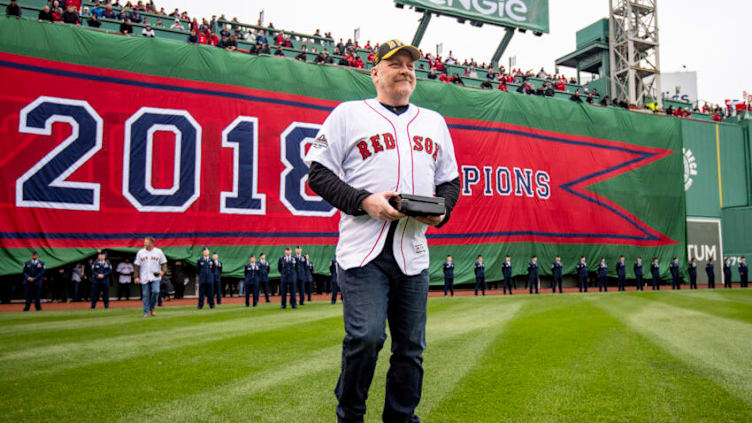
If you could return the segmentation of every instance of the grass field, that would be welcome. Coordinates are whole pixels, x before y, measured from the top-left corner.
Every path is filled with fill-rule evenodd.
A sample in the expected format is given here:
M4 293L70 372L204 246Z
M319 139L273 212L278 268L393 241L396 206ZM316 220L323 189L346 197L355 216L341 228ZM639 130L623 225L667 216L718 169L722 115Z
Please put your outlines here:
M752 422L752 290L682 291L545 296L431 298L429 304L424 389L418 412L424 422L582 422L605 421L636 422ZM0 421L109 421L333 422L335 401L332 391L338 374L342 335L341 305L314 303L297 310L281 310L272 302L252 311L240 305L224 305L213 311L184 307L163 308L156 318L143 319L139 309L123 309L0 314ZM380 421L389 344L387 340L368 400L367 421Z

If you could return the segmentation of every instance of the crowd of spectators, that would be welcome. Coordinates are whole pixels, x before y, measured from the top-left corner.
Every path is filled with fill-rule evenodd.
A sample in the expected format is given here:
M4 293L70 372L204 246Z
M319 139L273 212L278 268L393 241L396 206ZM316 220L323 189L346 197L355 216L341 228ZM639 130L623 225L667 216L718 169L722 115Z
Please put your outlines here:
M168 13L164 8L157 8L152 0L120 3L120 0L105 1L97 0L92 7L82 6L82 0L52 0L38 13L39 22L59 22L67 24L82 25L84 21L89 27L100 28L102 18L120 21L119 32L126 36L134 36L134 24L139 24L141 36L152 38L157 36L156 28L187 32L187 43L215 46L231 52L237 51L257 55L285 56L284 48L292 49L296 43L299 51L293 59L306 62L313 55L312 64L331 64L362 69L366 67L366 63L372 63L380 44L368 41L363 45L352 39L335 41L330 32L323 33L317 28L312 36L298 35L276 30L272 22L265 25L259 20L254 27L241 24L237 18L227 19L224 14L200 20L177 8ZM570 101L633 109L638 108L623 101L610 100L607 96L600 96L597 89L590 90L587 84L571 93L567 86L579 84L575 78L548 72L542 67L538 72L516 68L507 71L503 65L498 67L484 63L479 64L473 59L464 59L461 63L450 50L446 58L426 52L424 59L428 64L427 70L422 62L417 68L426 72L428 79L465 86L464 77L479 80L481 89L495 89L508 92L510 83L517 85L517 93L547 97L554 97L556 92L570 93ZM662 110L654 103L645 105L646 109L676 117L690 117L693 112L711 115L717 122L744 111L752 111L752 98L740 102L727 100L725 105L710 105L706 103L701 107L668 107ZM12 0L6 9L6 16L21 16L22 11L16 0ZM450 72L450 66L459 66L464 69L461 75L456 72ZM239 47L239 40L252 45L248 50ZM536 87L530 82L530 77L544 81ZM365 51L365 62L359 52ZM148 19L158 16L153 24ZM484 72L484 77L479 77L479 71ZM168 28L164 22L173 22Z

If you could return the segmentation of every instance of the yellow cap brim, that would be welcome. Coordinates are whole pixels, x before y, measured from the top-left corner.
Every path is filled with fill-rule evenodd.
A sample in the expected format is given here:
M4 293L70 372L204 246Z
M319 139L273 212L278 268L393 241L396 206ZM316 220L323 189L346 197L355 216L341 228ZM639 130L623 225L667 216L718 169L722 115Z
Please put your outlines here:
M382 57L379 61L388 59L393 56L398 52L404 49L409 53L414 61L419 60L422 56L420 50L414 46L405 44L394 49Z

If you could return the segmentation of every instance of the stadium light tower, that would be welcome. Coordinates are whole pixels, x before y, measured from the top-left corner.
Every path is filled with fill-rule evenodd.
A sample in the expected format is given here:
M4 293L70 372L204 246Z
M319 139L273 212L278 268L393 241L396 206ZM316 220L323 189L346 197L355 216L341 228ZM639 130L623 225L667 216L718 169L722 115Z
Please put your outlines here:
M631 104L643 105L646 97L652 97L656 102L660 101L659 95L661 91L660 80L660 56L657 5L658 0L609 0L610 21L609 30L609 50L611 70L611 94L613 99L626 100Z

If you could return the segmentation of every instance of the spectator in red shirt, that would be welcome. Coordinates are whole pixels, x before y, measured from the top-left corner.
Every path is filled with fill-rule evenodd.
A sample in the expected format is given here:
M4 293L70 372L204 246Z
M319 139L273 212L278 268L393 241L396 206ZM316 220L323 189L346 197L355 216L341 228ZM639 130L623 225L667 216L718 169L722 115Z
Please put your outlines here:
M369 50L373 50L373 48L370 43L370 40L368 40L365 45L364 48L364 49Z
M353 67L362 69L363 67L364 69L364 63L360 56L354 53L355 59L353 62Z
M201 32L199 33L198 34L198 44L201 44L206 45L208 42L208 36L206 33L202 32ZM193 29L192 32L194 32Z
M369 63L373 63L375 56L374 52L372 51L368 54L367 59Z
M508 92L508 88L507 83L505 78L502 78L497 88L502 91Z
M440 58L441 57L437 57L434 61L434 67L436 68L437 72L445 72L445 67L443 63Z
M277 34L275 38L275 44L279 46L283 45L283 44L285 40L283 33L282 34L281 32Z
M566 91L566 86L564 81L560 79L556 83L555 89L559 91Z

